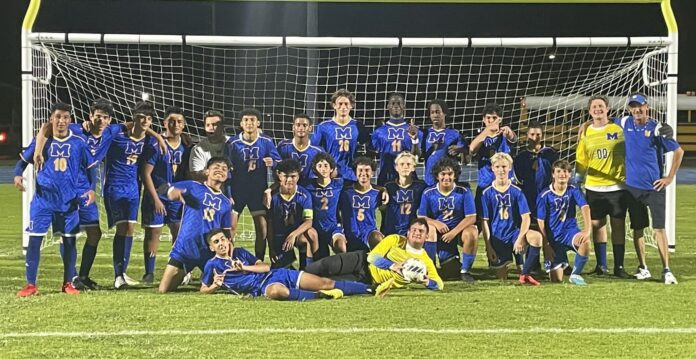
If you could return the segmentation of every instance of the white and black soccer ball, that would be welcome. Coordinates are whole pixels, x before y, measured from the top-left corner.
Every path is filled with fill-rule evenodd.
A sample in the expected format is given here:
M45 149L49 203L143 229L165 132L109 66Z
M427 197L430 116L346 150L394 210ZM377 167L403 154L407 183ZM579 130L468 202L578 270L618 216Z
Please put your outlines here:
M427 273L427 269L425 263L421 260L417 258L410 258L403 262L402 269L402 274L406 282L419 282L423 281Z

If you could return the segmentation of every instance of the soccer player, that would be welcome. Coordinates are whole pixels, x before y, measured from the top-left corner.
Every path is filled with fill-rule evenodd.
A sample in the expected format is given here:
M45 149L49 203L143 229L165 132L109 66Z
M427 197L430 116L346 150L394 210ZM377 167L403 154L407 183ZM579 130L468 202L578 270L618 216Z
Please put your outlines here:
M203 183L190 180L175 183L165 191L170 201L180 201L184 203L182 219L178 237L171 250L169 261L164 271L159 287L159 292L164 293L176 290L181 283L187 273L197 267L203 270L206 263L213 255L206 241L206 236L216 229L223 229L227 238L233 238L231 227L237 213L233 211L231 201L222 191L222 187L228 176L229 170L229 163L225 157L213 157L208 162L206 172L207 180Z
M610 121L608 116L609 106L608 99L604 96L591 96L588 102L588 111L592 119L591 123L580 137L576 150L577 173L585 174L585 192L587 201L590 207L592 223L592 234L597 264L594 272L598 275L608 275L607 264L607 215L610 219L612 243L614 258L613 274L620 278L630 278L623 268L625 248L625 220L628 203L628 194L625 189L625 153L624 134L620 126Z
M206 137L201 139L199 143L192 148L189 162L190 178L202 182L206 180L205 172L207 163L212 157L216 157L223 156L225 151L226 143L230 137L225 135L225 131L223 123L224 119L223 114L219 111L213 110L209 110L204 113L204 126Z
M665 187L672 183L681 164L684 152L676 140L661 135L660 124L654 119L649 117L650 109L647 97L639 93L629 96L628 103L631 115L622 118L619 123L623 129L626 149L626 185L632 199L629 203L629 214L640 265L636 277L640 279L650 278L650 274L646 266L643 229L649 225L647 209L649 207L654 231L663 268L662 279L665 284L677 284L677 280L669 268L669 261L668 242L665 230ZM667 176L663 175L664 152L674 152L673 159Z
M301 166L300 180L299 183L302 186L306 186L315 176L311 167L314 157L319 153L324 151L322 148L312 145L310 138L313 126L313 121L308 115L300 114L295 116L293 123L293 139L289 140L284 140L279 143L277 147L277 151L282 159L293 159L299 162Z
M429 227L425 218L414 218L410 224L405 236L394 234L386 236L371 252L359 251L337 254L320 260L307 267L306 271L321 276L336 278L344 278L369 283L378 284L376 292L381 295L393 285L398 288L407 285L402 273L403 263L410 258L418 258L426 264L427 273L421 284L430 290L440 290L444 289L444 284L437 271L435 265L423 248L428 235Z
M374 130L371 137L371 145L379 154L380 164L377 182L378 186L383 186L390 181L396 180L398 177L394 162L396 157L403 151L409 151L415 155L420 154L420 146L419 144L422 139L422 134L415 125L413 119L407 121L405 117L405 102L402 95L394 93L389 96L388 101L389 120L383 125Z
M425 248L433 262L436 254L439 259L442 278L452 278L458 274L465 283L473 283L474 279L469 272L476 256L478 236L478 231L475 225L476 219L476 212L473 197L470 190L456 185L456 180L459 175L459 165L453 158L443 157L432 167L432 174L439 180L437 185L424 191L417 214L425 219L436 237L436 242L426 242ZM462 245L462 251L461 268L459 264L458 242Z
M232 172L231 186L233 190L232 197L236 213L241 213L246 206L253 217L256 237L255 244L255 256L262 259L265 257L267 232L267 218L263 200L264 192L268 186L268 172L280 158L272 139L260 134L259 129L261 114L258 110L251 108L243 110L240 114L240 122L243 132L236 137L230 138L227 145L227 154L232 166Z
M356 103L353 94L345 89L339 89L331 96L331 103L334 110L334 118L328 119L317 125L316 130L311 140L312 144L319 146L332 155L337 163L338 172L338 176L345 180L344 185L348 186L356 181L356 175L353 168L353 162L358 144L366 144L369 140L369 134L362 122L356 120L350 117L350 112Z
M425 160L424 175L424 180L427 186L434 186L437 182L437 177L433 174L432 170L436 163L442 158L448 156L456 157L460 156L462 164L466 162L466 155L470 152L468 147L457 130L446 127L446 117L450 115L448 107L444 101L439 99L434 99L428 105L428 112L432 123L432 127L426 129L423 137L422 148L423 156Z
M25 259L26 273L26 285L16 294L20 298L38 294L38 289L36 285L42 240L51 226L56 234L62 236L64 248L63 262L64 270L62 292L69 294L80 294L79 290L74 287L72 282L76 260L76 236L79 231L79 221L78 206L86 207L94 202L95 194L90 188L87 171L93 163L87 144L81 137L73 135L69 128L71 120L71 107L63 103L54 103L50 110L50 121L52 128L52 138L47 140L43 150L44 165L36 172L36 189L30 207L30 222L26 231L30 237ZM35 138L28 148L23 151L15 168L14 185L21 191L25 191L22 175L28 164L33 162L36 140Z
M278 300L303 301L317 299L338 299L345 295L368 294L373 291L364 283L345 281L336 281L301 271L282 268L273 269L244 249L235 247L223 230L214 230L207 236L209 248L216 255L205 264L202 278L201 293L210 294L214 293L220 288L224 288L230 293L240 295L247 294L255 297L264 296L269 299Z
M422 194L426 186L424 182L412 179L416 164L416 158L412 153L404 151L397 155L394 161L394 165L398 174L398 178L385 184L385 188L389 196L390 200L382 214L381 228L381 233L406 235L412 220L417 217L416 212L419 207Z
M153 140L145 148L143 152L143 164L141 168L141 178L144 184L145 192L142 202L142 225L145 230L143 249L145 273L142 281L150 285L154 280L154 274L156 255L162 231L162 227L166 224L169 228L173 243L176 239L180 227L182 203L177 201L170 201L165 194L158 194L157 189L162 186L167 186L172 183L181 181L186 178L185 173L181 169L187 148L182 137L182 133L186 125L186 119L181 109L177 107L170 107L166 109L163 121L164 126L167 130L166 140L167 144L167 151L163 153L159 150L157 142Z
M304 188L309 192L312 199L314 216L313 221L313 227L316 231L318 236L319 249L317 255L323 257L328 255L328 246L330 245L335 253L342 253L346 252L347 240L345 236L344 230L337 217L340 196L343 188L343 177L332 178L331 175L336 169L336 163L331 155L325 152L317 153L311 165L316 177Z
M506 153L497 153L490 158L493 171L496 177L492 185L482 192L483 226L483 236L490 267L496 270L496 274L499 279L507 279L507 267L512 262L513 254L521 254L527 249L529 255L521 271L519 281L522 285L526 283L536 286L541 285L530 273L533 264L537 263L542 242L542 237L540 233L530 229L530 211L525 197L521 189L516 186L512 185L509 174L513 166L513 161L510 155Z
M269 212L270 223L269 230L271 240L272 252L276 254L272 261L272 266L280 268L290 266L294 258L294 246L298 247L300 251L306 253L306 264L301 261L300 265L301 269L313 262L313 255L318 249L317 232L312 228L313 218L313 208L311 196L304 188L298 185L301 168L300 163L293 159L284 159L276 165L276 173L279 185L279 191L272 196Z
M370 182L374 172L375 166L374 161L369 158L361 156L355 159L354 166L358 181L349 187L345 187L341 193L339 201L339 209L346 236L348 251L373 249L384 236L377 228L376 221L376 208L388 202L388 198L383 188L374 188Z
M563 278L563 271L568 265L567 251L575 251L574 266L569 281L576 285L587 285L581 274L588 259L590 248L589 242L591 226L586 225L591 221L590 209L580 190L576 187L568 184L572 168L566 160L559 160L553 163L553 182L549 188L538 197L537 208L538 223L544 242L548 242L552 250L553 259L551 265L550 279L555 282L561 282ZM581 208L585 228L581 232L576 219L576 206Z

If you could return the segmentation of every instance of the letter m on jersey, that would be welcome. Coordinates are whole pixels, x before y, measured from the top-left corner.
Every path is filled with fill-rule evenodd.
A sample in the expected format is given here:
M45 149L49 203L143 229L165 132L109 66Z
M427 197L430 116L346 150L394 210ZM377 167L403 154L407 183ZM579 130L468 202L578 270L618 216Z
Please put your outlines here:
M294 152L292 152L291 155L292 158L300 163L302 169L304 169L307 165L308 154L301 154Z
M335 139L338 140L348 140L352 139L352 132L351 127L336 127L335 130Z
M354 195L353 198L353 208L357 208L370 209L370 197L368 196L364 196Z
M145 142L127 142L126 145L125 154L130 155L138 155L142 153Z
M50 148L49 152L49 156L52 157L69 158L70 156L70 152L71 144L65 143L60 143L52 142Z
M615 133L607 133L607 140L617 140L618 138L618 132L613 132Z
M222 202L220 198L216 197L209 193L205 193L204 195L203 202L202 202L204 206L215 209L217 211L221 210L221 206Z
M430 132L427 141L430 143L443 143L445 134L444 132Z
M443 198L438 198L438 210L442 211L445 210L455 210L454 197L445 197Z
M403 128L389 128L388 126L387 131L387 136L388 140L403 140L405 137L405 129Z
M244 161L255 160L260 159L259 154L260 148L258 147L251 147L247 148L243 148L242 150L244 158Z

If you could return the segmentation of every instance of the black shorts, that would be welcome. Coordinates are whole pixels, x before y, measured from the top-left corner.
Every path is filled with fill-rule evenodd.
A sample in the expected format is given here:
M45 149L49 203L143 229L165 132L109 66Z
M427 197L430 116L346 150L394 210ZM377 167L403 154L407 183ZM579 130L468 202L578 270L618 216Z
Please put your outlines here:
M249 189L241 189L236 191L233 189L232 197L234 204L234 209L237 213L241 214L244 208L248 207L249 211L252 216L262 215L266 213L266 209L263 203L264 192L265 188L251 188Z
M592 220L598 220L605 219L607 215L613 218L621 219L625 219L630 194L625 190L620 190L608 192L599 192L586 189L586 196L589 207L590 205L591 217Z
M631 225L631 229L636 230L644 229L650 225L647 208L650 208L650 216L652 219L652 229L665 229L666 192L664 189L660 191L638 189L629 187L628 192L630 193L629 208L629 214Z

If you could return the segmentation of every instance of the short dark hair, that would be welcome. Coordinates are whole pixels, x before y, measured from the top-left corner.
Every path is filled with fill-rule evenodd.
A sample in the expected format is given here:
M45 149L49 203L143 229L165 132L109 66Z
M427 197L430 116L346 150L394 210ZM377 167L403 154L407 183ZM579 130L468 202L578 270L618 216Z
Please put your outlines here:
M376 165L374 160L368 157L364 156L360 156L356 158L355 159L353 163L353 168L356 172L359 165L365 165L370 166L370 167L374 172L376 169Z
M90 110L90 114L94 114L96 111L100 111L112 116L114 112L114 110L113 106L111 102L103 98L99 98L95 100L91 103Z
M568 171L572 171L572 167L570 163L566 160L561 159L554 162L552 166L553 169L557 168Z
M224 116L222 112L217 110L207 110L204 114L204 116L203 120L205 124L205 120L210 117L219 117L222 123L223 121L224 123Z
M167 107L164 114L164 118L166 118L173 114L178 114L184 117L185 118L184 112L183 111L180 107L174 106L170 106L168 107Z
M49 110L50 111L50 115L52 115L57 111L65 111L71 113L72 111L72 107L68 104L61 102L56 102L51 105L51 106Z
M229 239L227 236L227 235L223 229L221 228L214 228L216 229L212 229L206 236L206 242L209 246L210 245L212 238L218 234L222 233L226 236L225 237Z
M277 164L275 169L277 173L282 173L289 174L294 172L299 174L302 170L301 164L296 160L288 158L281 161Z
M293 119L293 123L294 125L294 121L299 118L307 119L309 123L309 125L313 125L313 121L311 117L308 115L304 113L299 113L301 114L296 114Z
M321 152L317 154L316 154L311 163L311 168L313 172L317 175L316 166L319 162L324 161L328 163L331 170L335 169L337 165L334 159L329 153L325 152Z
M607 96L601 95L593 95L588 99L587 108L589 109L591 105L592 102L596 100L602 100L608 108L609 106L609 100Z
M537 121L533 120L529 122L527 127L528 131L530 129L541 129L543 130L541 123Z
M482 117L484 117L487 115L494 114L500 116L502 116L502 109L499 104L495 103L488 103L484 105L482 112Z
M460 168L459 163L455 160L447 156L445 156L436 162L432 169L431 173L436 179L439 173L443 171L447 168L451 168L455 173L455 181L458 180L460 173Z
M425 226L426 230L426 235L429 231L429 227L428 223L426 219L422 217L417 217L410 221L409 228L414 225L417 224L419 224Z
M429 102L427 106L428 113L429 115L430 110L433 105L438 105L441 109L444 115L449 117L450 113L449 108L444 100L440 99L434 99Z
M132 115L138 114L142 114L148 116L155 117L155 111L153 106L152 103L145 101L140 101L135 104L135 105L132 110Z
M240 121L244 116L252 116L256 117L258 121L261 121L262 117L261 112L254 108L246 108L241 111L239 117Z
M335 104L338 98L341 97L346 97L350 101L351 105L355 105L355 99L353 94L348 90L344 88L343 88L336 91L332 94L331 101L332 104Z
M388 94L387 100L389 100L394 97L398 97L405 101L405 97L400 93L395 92Z
M214 157L213 157L209 160L208 161L206 165L206 169L211 167L213 164L218 163L224 163L231 171L232 167L229 161L226 157L220 156L216 156Z

